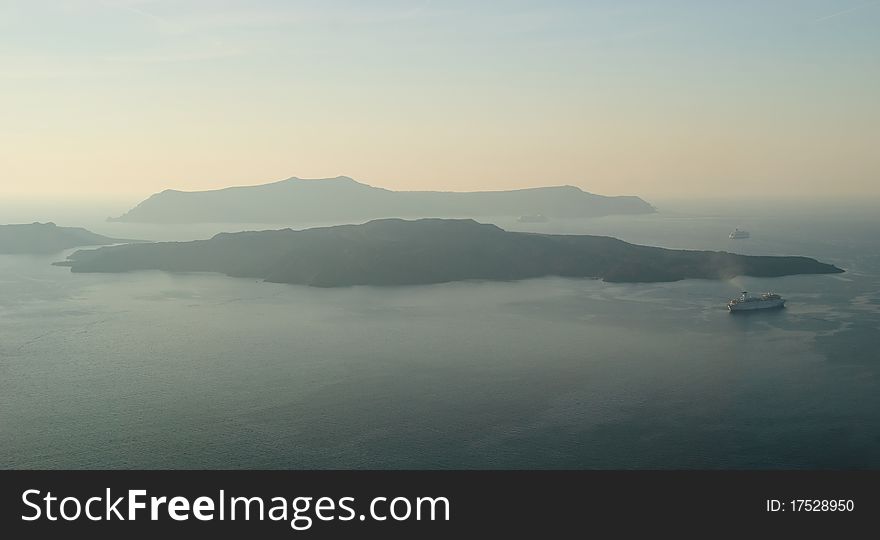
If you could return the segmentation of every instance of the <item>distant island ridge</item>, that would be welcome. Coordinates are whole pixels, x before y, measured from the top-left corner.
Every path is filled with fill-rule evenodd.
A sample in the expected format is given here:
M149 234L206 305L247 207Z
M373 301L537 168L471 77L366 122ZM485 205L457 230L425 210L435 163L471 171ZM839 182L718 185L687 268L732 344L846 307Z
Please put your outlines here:
M121 216L107 219L111 221L153 223L278 223L328 221L357 222L384 218L458 217L470 218L531 215L539 214L551 218L577 218L624 214L642 214L656 211L651 205L637 196L605 196L589 193L573 186L540 187L505 191L453 192L433 191L394 191L365 184L344 176L324 179L301 179L295 177L267 184L188 192L169 189L151 196Z
M517 280L550 276L603 279L612 282L668 282L690 278L725 279L737 276L773 277L797 274L831 274L844 270L806 257L784 256L747 256L724 252L677 250L636 245L610 237L579 235L558 235L512 232L468 219L422 219L418 220L384 219L361 224L314 228L299 231L290 229L219 234L208 240L124 245L77 251L59 265L70 266L73 272L122 272L142 270L160 270L172 272L212 272L279 283L301 284L319 287L416 285L468 280Z
M0 225L0 254L49 254L76 247L87 246L98 246L132 242L132 240L117 239L108 237L77 227L61 227L52 222L43 223L36 222L28 224L16 224Z

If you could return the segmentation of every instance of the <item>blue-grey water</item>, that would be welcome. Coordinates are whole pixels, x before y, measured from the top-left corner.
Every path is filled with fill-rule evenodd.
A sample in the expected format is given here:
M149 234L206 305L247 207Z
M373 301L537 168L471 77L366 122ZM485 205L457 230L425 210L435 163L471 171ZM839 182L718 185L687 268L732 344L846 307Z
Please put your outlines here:
M501 221L502 226L550 232L607 234L635 242L681 248L722 249L746 253L809 255L845 268L846 274L721 281L690 280L665 284L609 284L600 281L550 278L511 283L469 282L416 287L317 289L205 274L76 274L49 264L65 256L0 256L0 468L878 468L880 457L880 219L868 212L782 210L756 205L745 208L679 209L654 215L523 225ZM163 227L100 223L59 222L125 237L160 239L205 237L232 226ZM781 292L789 301L785 310L734 317L723 305L740 290ZM750 241L728 241L727 233L737 226L753 232Z

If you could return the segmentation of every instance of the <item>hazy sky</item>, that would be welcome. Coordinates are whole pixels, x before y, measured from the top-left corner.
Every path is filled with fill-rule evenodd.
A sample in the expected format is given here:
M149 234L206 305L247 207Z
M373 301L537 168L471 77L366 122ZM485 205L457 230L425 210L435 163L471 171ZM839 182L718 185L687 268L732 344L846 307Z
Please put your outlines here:
M758 195L798 197L880 195L880 2L859 0L721 1L445 1L0 0L0 198L60 195L143 196L166 188L197 189L260 183L288 177L350 176L371 184L398 189L500 189L570 183L597 193L682 196Z

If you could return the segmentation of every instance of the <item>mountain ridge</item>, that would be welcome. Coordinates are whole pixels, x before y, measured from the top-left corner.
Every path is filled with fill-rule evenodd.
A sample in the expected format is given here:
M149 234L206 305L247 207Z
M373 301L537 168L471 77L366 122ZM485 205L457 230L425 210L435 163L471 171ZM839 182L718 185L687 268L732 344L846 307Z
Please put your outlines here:
M741 275L772 277L797 274L839 273L844 270L806 257L746 256L724 252L677 250L631 244L612 237L580 235L558 235L512 232L473 220L433 219L414 220L384 219L357 225L342 225L299 230L289 229L220 233L208 240L129 245L77 251L64 263L74 272L122 272L142 270L161 270L173 272L217 272L231 276L320 287L418 285L468 280L510 281L549 276L602 279L611 282L665 282L691 278L726 279Z
M637 196L606 196L590 193L572 185L525 188L512 190L460 192L452 191L395 191L366 184L343 175L332 178L316 179L289 178L269 183L249 186L234 186L202 191L186 191L167 189L150 196L122 215L108 221L156 223L281 223L299 221L360 221L398 217L404 218L447 217L471 218L521 215L538 213L554 218L598 217L606 215L652 213L655 208Z
M0 253L7 254L49 254L80 246L106 245L133 241L129 240L117 239L94 233L84 228L78 227L61 227L52 222L41 223L35 222L28 224L14 224L0 225Z

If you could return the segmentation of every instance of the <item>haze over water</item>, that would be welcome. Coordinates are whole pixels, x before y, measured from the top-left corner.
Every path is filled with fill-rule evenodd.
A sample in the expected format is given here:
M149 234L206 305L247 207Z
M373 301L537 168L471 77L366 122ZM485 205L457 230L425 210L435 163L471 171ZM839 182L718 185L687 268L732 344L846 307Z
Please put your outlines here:
M633 195L656 205L658 214L563 220L537 203L511 211L466 210L463 215L510 215L495 222L506 230L605 235L648 246L811 257L846 270L840 274L646 284L551 278L514 282L462 282L425 286L316 289L208 274L131 273L87 274L54 265L73 250L48 256L0 255L0 468L880 468L880 99L880 2L856 0L629 1L297 0L73 0L0 3L0 225L49 221L121 239L157 241L203 240L221 232L334 225L330 222L161 224L107 223L152 195L152 222L240 221L307 215L290 207L293 200L319 219L358 215L385 193L365 186L314 199L272 189L257 199L173 193L252 185L291 177L337 179L340 174L393 191L487 191L568 185L558 196L567 207L592 198L571 188L608 196ZM245 260L222 243L222 258L241 275L295 277L274 243ZM776 291L788 300L785 310L732 316L724 304L742 291ZM369 244L350 244L350 251L383 263L379 277L413 269L412 258L378 257ZM437 207L409 197L386 216L439 217ZM541 250L503 248L526 268L542 267ZM636 259L610 259L618 276L645 275ZM31 229L53 250L57 228L36 226L3 228L4 232ZM413 241L414 250L430 274L440 253ZM363 270L359 258L327 258L327 267ZM728 240L735 226L752 232L749 241ZM567 216L601 215L586 206ZM665 260L648 269L663 275Z
M661 214L523 225L499 221L500 226L545 232L606 234L634 242L680 248L720 249L753 254L807 255L846 268L846 274L723 281L689 280L666 284L610 284L599 281L552 278L515 282L470 282L414 287L316 289L207 274L76 274L49 264L66 256L0 256L0 468L872 468L880 466L880 260L880 219L868 213L752 204L734 208L659 203ZM232 226L167 227L100 223L103 214L77 222L99 233L146 239L203 238ZM723 304L741 290L779 292L789 301L785 310L732 317ZM753 232L750 241L730 241L726 236L737 225Z

